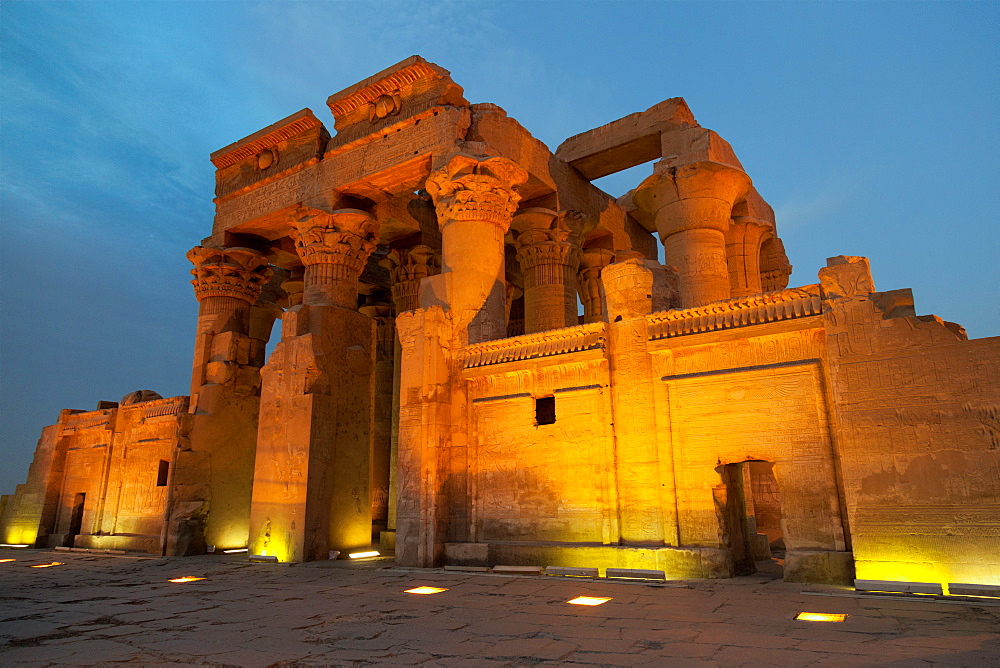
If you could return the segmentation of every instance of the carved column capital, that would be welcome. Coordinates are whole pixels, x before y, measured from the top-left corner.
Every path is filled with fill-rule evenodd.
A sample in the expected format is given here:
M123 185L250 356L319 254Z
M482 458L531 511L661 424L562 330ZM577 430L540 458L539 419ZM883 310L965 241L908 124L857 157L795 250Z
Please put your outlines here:
M220 249L196 246L187 253L187 259L193 263L195 267L190 271L194 278L191 282L194 287L196 297L199 302L209 297L222 297L241 300L249 304L256 302L264 285L271 279L273 272L264 256L255 250L239 247Z
M511 218L520 200L516 187L526 182L528 175L524 169L508 159L496 157L482 160L463 155L457 155L451 159L447 165L431 174L427 180L426 187L435 204L439 224L442 229L453 221L486 221L498 225L505 231L509 227Z
M525 288L531 287L536 268L540 265L567 265L575 271L579 263L583 236L596 225L596 221L588 221L578 211L565 211L558 213L550 209L538 208L531 208L520 211L514 218L513 226L518 232L515 242L518 260L524 273Z
M377 220L366 212L355 209L341 209L331 213L316 209L301 208L294 217L290 234L304 267L304 303L316 305L332 304L353 310L357 308L357 282L371 253L375 250L379 226Z
M518 232L515 242L517 257L522 269L525 298L525 332L530 333L575 325L577 321L576 276L581 254L581 246L584 235L596 225L596 221L588 220L576 211L559 212L542 208L530 208L522 211L514 218L513 227Z
M421 279L440 273L440 258L438 253L427 245L419 245L404 250L392 249L379 264L390 271L392 290L392 297L397 314L419 308L419 292Z
M763 292L771 292L786 289L793 269L788 259L782 241L775 236L762 242L760 253L760 262L761 288Z
M321 264L342 265L350 271L355 271L360 275L368 258L375 248L379 226L377 220L366 212L355 209L342 209L330 213L320 210L303 208L297 212L292 223L291 237L302 262L306 267Z
M583 251L577 277L578 292L584 308L584 322L589 323L601 321L603 317L603 302L601 294L601 271L615 260L615 254L612 250L597 248L588 248Z

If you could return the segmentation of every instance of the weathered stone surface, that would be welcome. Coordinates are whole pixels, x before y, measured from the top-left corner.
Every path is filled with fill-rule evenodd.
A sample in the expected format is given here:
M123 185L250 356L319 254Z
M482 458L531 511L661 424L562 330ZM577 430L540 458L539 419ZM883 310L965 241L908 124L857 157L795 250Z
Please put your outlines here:
M678 97L569 139L554 153L495 104L469 104L446 70L413 56L329 98L337 134L331 138L307 109L212 155L218 173L214 233L190 253L199 308L190 397L164 398L142 391L89 412L65 411L43 434L27 482L2 504L2 538L8 542L189 553L242 546L289 561L325 560L331 551L366 547L376 534L403 566L507 566L662 570L668 579L746 576L758 565L798 582L893 581L961 589L1000 585L1000 380L1000 338L969 341L960 325L918 314L909 290L875 291L867 258L837 256L819 271L819 283L787 288L791 267L770 208L724 139L699 124ZM618 200L594 186L590 180L656 158L651 174ZM557 659L597 653L598 648L534 642L530 651ZM789 660L817 658L787 637L770 647ZM691 656L723 657L709 629ZM265 361L272 323L281 316L281 339ZM452 657L446 642L418 648ZM657 262L655 231L663 245L665 264Z

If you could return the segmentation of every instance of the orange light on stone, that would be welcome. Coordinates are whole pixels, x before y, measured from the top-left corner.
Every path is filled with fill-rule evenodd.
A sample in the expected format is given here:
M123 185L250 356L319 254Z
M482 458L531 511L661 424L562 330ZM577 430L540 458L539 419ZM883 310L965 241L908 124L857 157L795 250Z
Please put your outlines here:
M361 552L351 553L348 555L350 559L358 559L372 557L380 556L380 551L365 551Z
M799 621L822 622L843 622L848 615L839 613L823 613L801 612L796 615L795 620Z
M51 563L33 565L30 567L35 568L46 568L55 566L64 565L64 562L49 562Z
M613 599L609 597L597 597L579 596L566 602L569 604L587 606L596 606L601 605Z
M435 594L444 592L449 589L444 588L440 588L428 586L421 586L415 588L409 589L404 591L404 593L419 594Z
M169 582L179 583L183 583L201 580L207 579L203 577L185 576L182 577L174 578L169 580Z

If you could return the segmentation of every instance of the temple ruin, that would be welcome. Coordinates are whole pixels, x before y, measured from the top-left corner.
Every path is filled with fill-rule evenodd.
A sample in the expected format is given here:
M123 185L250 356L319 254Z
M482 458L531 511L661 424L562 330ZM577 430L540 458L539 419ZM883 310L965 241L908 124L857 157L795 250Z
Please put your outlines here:
M470 104L444 69L415 55L328 98L334 134L307 108L214 153L217 209L211 234L189 252L199 306L190 395L168 398L143 390L88 411L66 410L42 434L26 481L4 502L0 539L10 544L137 550L173 556L240 547L287 562L315 560L378 543L403 566L526 565L661 569L671 578L718 578L746 573L781 548L786 580L843 583L859 580L928 583L946 592L962 584L1000 585L1000 337L968 340L960 325L916 313L910 290L875 291L866 257L831 257L814 284L788 287L791 270L771 211L725 139L698 124L684 100L676 97L566 140L553 152L495 104ZM647 177L617 200L591 183L595 179L654 160Z

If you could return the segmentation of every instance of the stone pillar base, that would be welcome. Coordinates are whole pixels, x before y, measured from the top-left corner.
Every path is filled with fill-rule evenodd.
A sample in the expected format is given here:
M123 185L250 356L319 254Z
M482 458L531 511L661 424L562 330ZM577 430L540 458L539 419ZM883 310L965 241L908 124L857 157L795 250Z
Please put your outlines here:
M788 550L785 555L784 570L784 581L789 582L807 582L811 583L853 586L855 571L853 553L816 550Z

